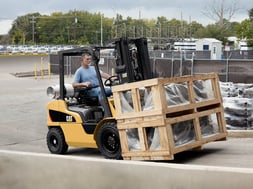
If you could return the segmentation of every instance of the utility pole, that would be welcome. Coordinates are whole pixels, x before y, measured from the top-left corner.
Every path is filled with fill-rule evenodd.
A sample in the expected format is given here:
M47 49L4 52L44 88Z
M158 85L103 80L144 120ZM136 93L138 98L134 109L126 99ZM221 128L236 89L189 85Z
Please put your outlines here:
M32 23L32 41L34 45L34 41L35 29L35 22L36 24L35 18L37 17L32 16L32 20L29 22Z

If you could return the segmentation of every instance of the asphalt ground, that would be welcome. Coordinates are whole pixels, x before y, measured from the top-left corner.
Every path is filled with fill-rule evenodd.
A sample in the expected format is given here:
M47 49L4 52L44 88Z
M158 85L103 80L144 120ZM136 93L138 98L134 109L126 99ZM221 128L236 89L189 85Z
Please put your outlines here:
M0 57L0 103L1 107L0 120L0 150L4 150L28 152L33 152L45 154L49 154L46 144L46 135L47 131L46 122L46 103L51 100L46 95L46 90L48 86L58 84L59 80L58 76L54 75L50 77L46 76L42 77L38 76L36 80L35 77L17 77L12 74L15 73L34 71L34 64L41 65L41 57L37 56L23 57L25 56L14 56L12 57ZM196 151L189 151L181 153L175 155L175 160L171 161L166 161L163 163L174 163L196 165L224 166L229 167L253 168L253 141L252 134L249 134L242 138L240 137L229 137L227 141L212 142L204 145L202 150ZM66 156L71 156L90 157L99 159L103 158L97 150L93 149L89 149L71 148ZM72 77L66 77L65 82L71 82ZM45 65L48 57L44 57Z

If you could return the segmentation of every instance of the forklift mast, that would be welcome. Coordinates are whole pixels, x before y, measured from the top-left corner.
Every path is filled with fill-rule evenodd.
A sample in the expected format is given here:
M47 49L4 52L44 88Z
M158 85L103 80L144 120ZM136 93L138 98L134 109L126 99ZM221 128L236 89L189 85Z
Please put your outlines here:
M147 44L147 39L145 38L130 39L126 38L121 38L115 41L116 57L116 64L115 71L119 78L119 84L125 83L129 83L153 78L151 66L149 56Z

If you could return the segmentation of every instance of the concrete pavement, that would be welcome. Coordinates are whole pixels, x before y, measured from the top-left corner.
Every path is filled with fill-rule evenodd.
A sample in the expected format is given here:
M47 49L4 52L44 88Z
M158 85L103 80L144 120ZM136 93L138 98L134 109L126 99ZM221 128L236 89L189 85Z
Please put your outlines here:
M184 188L251 188L253 177L252 171L253 167L253 141L252 132L247 131L231 132L230 137L227 141L209 143L203 146L203 150L197 151L188 151L176 155L174 161L160 162L139 162L117 161L104 160L97 150L87 149L70 149L69 154L64 156L60 156L50 155L47 149L46 142L46 135L47 131L46 122L46 112L45 105L49 100L46 94L47 87L51 85L58 84L58 76L47 77L35 79L33 77L17 78L10 73L34 70L34 63L40 63L40 57L16 57L9 59L0 57L0 103L2 108L0 116L0 184L1 188L30 188L52 188L68 188L74 185L74 188L89 186L89 188ZM67 77L65 82L71 82L72 77ZM219 187L222 183L225 187Z
M133 189L176 188L212 189L216 188L229 189L248 189L252 188L253 180L253 169L241 168L221 167L215 166L171 164L172 163L144 162L107 160L103 159L99 160L94 158L52 155L32 153L12 152L8 152L0 150L0 158L1 162L0 167L0 178L1 188L16 189L31 189L35 188L40 189L66 189L73 188L77 189L82 188L99 189L103 188L107 189Z

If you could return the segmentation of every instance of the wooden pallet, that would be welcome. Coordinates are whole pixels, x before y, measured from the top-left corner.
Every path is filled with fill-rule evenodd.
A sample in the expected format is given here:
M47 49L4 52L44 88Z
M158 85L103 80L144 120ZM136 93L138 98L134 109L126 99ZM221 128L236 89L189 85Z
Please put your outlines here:
M201 148L203 144L214 141L221 140L226 140L227 134L224 116L224 112L220 90L218 76L214 73L209 74L168 78L159 78L126 84L116 86L112 87L113 94L116 112L117 125L119 132L123 158L127 160L133 159L140 160L170 160L174 159L174 154L191 149L197 149Z

